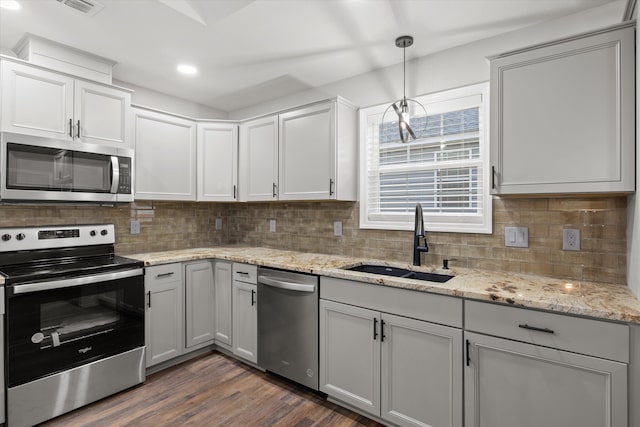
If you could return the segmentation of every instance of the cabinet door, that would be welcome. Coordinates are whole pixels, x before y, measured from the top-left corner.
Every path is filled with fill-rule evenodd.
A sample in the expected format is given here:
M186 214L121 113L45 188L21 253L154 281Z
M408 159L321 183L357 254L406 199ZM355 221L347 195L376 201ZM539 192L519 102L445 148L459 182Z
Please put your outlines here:
M210 261L187 264L185 268L185 308L186 330L185 345L187 348L207 343L212 343L214 338L214 319L215 313L214 302L213 269Z
M278 116L272 116L243 123L240 128L240 201L265 201L277 199L278 193Z
M139 109L134 109L134 115L136 162L135 199L168 200L196 200L196 127L195 122L156 112Z
M126 148L131 148L130 128L131 112L131 94L127 91L80 80L76 80L75 84L74 121L76 136L82 142Z
M279 115L279 200L312 200L335 199L335 153L336 143L335 120L335 102L329 102Z
M378 312L325 300L320 300L320 390L329 395L354 407L375 415L380 415L380 321Z
M495 59L491 63L491 161L495 171L493 192L497 194L540 193L587 193L617 191L635 191L634 120L634 28L630 27L553 44Z
M418 426L439 426L462 427L463 394L462 389L462 330L407 318L382 313L381 380L381 417L401 426L413 427Z
M214 267L215 307L214 311L215 317L215 339L216 343L223 343L230 347L232 346L232 263L224 261L216 261Z
M238 157L238 128L237 124L213 123L198 123L197 154L198 164L197 168L198 184L198 200L209 201L232 201L237 200L237 175Z
M257 363L257 285L245 283L233 280L233 353L251 362Z
M627 427L627 368L626 364L498 338L471 333L464 333L469 353L465 369L465 427L529 427L552 426L575 427Z
M10 61L2 61L2 131L34 135L72 141L73 129L73 97L74 79L63 75L22 64L14 63Z
M184 320L183 309L184 305L183 290L183 285L180 274L180 263L147 270L145 274L145 287L147 302L146 308L145 325L146 367L149 367L173 358L182 354L184 342ZM174 268L178 269L176 271L164 270Z

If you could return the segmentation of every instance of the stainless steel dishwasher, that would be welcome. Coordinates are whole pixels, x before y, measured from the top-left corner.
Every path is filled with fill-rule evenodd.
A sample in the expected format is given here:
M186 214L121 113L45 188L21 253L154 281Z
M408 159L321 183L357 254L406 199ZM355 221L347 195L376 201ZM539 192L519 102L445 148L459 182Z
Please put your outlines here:
M319 389L318 374L318 276L265 268L258 268L258 365L267 370L290 379L315 390Z

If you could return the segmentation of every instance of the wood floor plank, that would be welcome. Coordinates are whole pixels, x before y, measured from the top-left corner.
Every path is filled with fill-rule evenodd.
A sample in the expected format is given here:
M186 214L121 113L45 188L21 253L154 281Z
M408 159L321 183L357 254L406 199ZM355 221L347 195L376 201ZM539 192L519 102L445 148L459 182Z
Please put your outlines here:
M382 426L374 421L328 402L320 395L298 385L271 374L266 374L219 352L212 352L149 376L144 384L119 393L42 424L41 427L90 427L172 427L176 426L209 427L263 426L292 427L374 427Z

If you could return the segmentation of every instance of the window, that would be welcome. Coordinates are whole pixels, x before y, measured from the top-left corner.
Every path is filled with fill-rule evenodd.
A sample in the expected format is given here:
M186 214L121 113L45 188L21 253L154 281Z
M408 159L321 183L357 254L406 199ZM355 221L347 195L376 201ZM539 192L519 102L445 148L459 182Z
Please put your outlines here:
M382 117L389 104L360 109L360 228L400 230L413 230L416 202L422 203L425 225L427 229L433 231L491 233L491 198L489 193L488 112L488 84L484 83L415 98L427 109L427 116L411 117L410 124L413 129L425 130L418 138L403 144L399 138L397 121L382 122ZM395 120L393 110L384 120Z

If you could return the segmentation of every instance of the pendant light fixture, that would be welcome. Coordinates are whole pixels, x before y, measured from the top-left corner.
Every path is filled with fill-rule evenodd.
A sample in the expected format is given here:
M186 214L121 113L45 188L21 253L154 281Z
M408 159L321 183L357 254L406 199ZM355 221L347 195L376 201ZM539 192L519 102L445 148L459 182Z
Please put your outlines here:
M383 125L388 120L393 122L397 118L399 135L402 143L407 143L410 138L414 140L421 137L426 129L426 120L427 112L423 105L417 101L406 97L406 48L413 44L413 37L408 35L398 37L395 41L396 47L403 49L403 97L390 105L384 112L382 120ZM424 116L423 124L418 126L418 128L412 128L410 124L410 118L417 116ZM393 119L387 117L387 113L393 109L394 113Z

